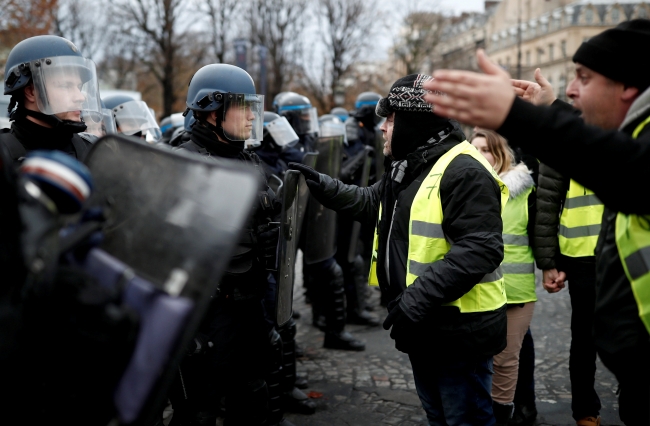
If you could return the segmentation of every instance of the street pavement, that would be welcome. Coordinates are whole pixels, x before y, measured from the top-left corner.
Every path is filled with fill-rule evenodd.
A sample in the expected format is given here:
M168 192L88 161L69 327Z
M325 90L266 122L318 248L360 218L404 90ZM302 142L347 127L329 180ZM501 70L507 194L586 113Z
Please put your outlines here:
M388 332L381 327L347 325L347 329L367 344L364 353L322 349L323 333L311 325L311 306L305 303L303 283L297 278L294 294L294 310L299 312L297 341L305 351L305 356L298 360L298 375L308 378L309 387L306 391L319 405L314 415L287 414L287 418L297 426L353 425L427 425L426 418L418 398L409 361L407 355L396 350ZM531 328L535 344L536 358L535 382L538 412L537 425L567 426L576 424L571 415L571 396L568 367L570 339L570 297L566 288L558 293L549 294L541 288L538 277L537 295L538 299ZM596 389L602 404L602 426L620 425L616 395L617 382L611 373L598 360L596 378ZM379 292L370 288L371 300L375 307L374 313L383 320L386 315L385 309L379 306ZM301 262L298 258L296 276L301 277Z

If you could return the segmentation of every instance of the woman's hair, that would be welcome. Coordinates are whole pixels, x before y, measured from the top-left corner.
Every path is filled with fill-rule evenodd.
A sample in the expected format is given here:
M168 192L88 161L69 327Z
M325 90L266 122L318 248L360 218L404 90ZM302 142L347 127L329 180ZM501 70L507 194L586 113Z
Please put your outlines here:
M493 131L485 129L477 129L472 136L472 140L477 137L482 137L486 139L487 145L489 150L493 156L495 161L494 169L498 175L508 171L515 166L515 158L514 153L508 144L506 139L501 136L497 133Z

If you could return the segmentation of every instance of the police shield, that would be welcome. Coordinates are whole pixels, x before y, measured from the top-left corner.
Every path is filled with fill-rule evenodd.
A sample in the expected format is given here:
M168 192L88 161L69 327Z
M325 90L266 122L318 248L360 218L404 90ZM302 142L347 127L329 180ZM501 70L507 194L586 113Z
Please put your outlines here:
M299 185L298 189L299 195L298 199L297 222L297 228L296 226L297 234L296 239L300 240L301 232L303 228L304 220L306 214L309 197L309 189L303 176L301 176L299 180ZM310 167L314 168L316 164L318 153L310 152L303 157L302 163Z
M292 317L293 283L294 279L295 259L298 241L298 208L300 200L299 184L302 174L294 170L289 170L285 175L282 194L282 213L281 218L278 257L279 261L278 272L278 289L276 305L276 323L280 327L287 323Z
M303 251L305 262L311 264L320 262L334 256L336 252L336 231L337 221L335 212L326 208L314 198L310 196L307 212L306 243ZM343 136L320 138L317 143L317 149L319 153L315 166L315 170L335 178L339 176L342 154Z
M347 259L349 263L352 263L357 255L357 247L360 236L361 227L361 223L357 221L353 221L350 237L350 243L348 248ZM364 187L368 186L369 183L370 171L372 163L371 153L374 151L371 147L365 146L364 151L365 156L361 171L359 186Z
M218 283L246 220L251 212L261 183L255 172L229 162L207 161L199 157L158 148L119 136L106 136L94 144L85 161L95 180L95 191L88 201L89 208L101 207L108 218L101 247L91 251L85 262L86 270L97 277L102 285L114 287L123 293L123 302L140 316L140 328L133 353L114 393L119 422L123 424L141 423L154 416L164 401L175 370L174 366L182 357L186 346L194 336L213 295L218 292Z

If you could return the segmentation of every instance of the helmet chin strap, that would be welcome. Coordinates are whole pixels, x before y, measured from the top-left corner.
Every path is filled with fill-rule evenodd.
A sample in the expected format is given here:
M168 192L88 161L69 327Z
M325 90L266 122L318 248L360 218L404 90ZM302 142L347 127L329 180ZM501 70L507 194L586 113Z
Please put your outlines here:
M202 124L213 132L224 142L230 145L238 147L243 147L246 141L235 141L230 139L225 132L222 126L217 126L208 122L207 120L200 120Z
M84 132L87 128L86 124L82 121L78 122L70 120L62 120L54 115L48 115L43 113L39 111L35 111L31 110L25 108L24 110L26 115L30 116L44 122L50 126L55 129L64 129L69 131L72 133L77 133Z

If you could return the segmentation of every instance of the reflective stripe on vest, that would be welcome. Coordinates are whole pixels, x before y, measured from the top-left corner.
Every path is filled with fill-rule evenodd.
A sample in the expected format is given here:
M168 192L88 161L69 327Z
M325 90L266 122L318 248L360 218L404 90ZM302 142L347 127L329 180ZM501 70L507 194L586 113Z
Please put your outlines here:
M503 213L503 227L504 259L501 265L504 277L507 300L508 304L515 304L532 302L537 300L535 289L534 260L532 249L529 244L527 229L529 217L528 212L528 199L535 187L531 187L514 198L509 198Z
M571 257L580 257L593 256L600 231L604 206L594 193L573 180L571 180L560 219L559 244L560 251L563 255Z
M444 257L453 243L446 239L442 228L443 214L439 188L441 179L446 169L453 159L460 155L469 155L489 170L501 189L501 201L502 213L508 198L508 190L482 155L469 142L465 141L454 147L438 159L420 186L411 206L409 226L409 238L406 285L410 285L434 263ZM506 303L504 282L502 270L499 268L486 275L467 293L457 300L445 304L445 306L457 306L462 313L491 311L499 308Z
M626 215L619 212L616 219L616 242L620 258L626 275L630 282L639 312L640 318L650 334L650 216ZM633 131L633 137L636 138L642 130L650 121L650 116Z

